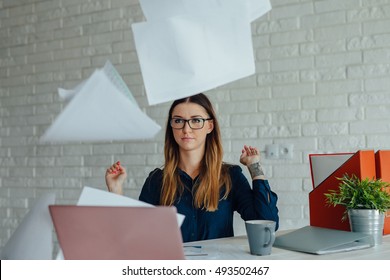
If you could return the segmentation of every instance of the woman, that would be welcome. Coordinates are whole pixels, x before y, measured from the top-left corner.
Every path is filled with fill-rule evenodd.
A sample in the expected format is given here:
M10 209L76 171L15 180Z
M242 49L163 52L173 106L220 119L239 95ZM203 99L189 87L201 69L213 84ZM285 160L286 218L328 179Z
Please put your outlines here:
M181 228L184 243L185 242L233 236L233 214L236 210L244 220L259 219L274 220L278 223L277 195L271 191L260 164L260 154L257 148L249 146L244 146L239 161L248 168L252 178L253 191L240 167L224 163L219 125L213 108L208 98L203 94L198 94L193 96L174 101L169 111L166 129L164 150L165 162L163 170L158 168L151 172L145 182L139 198L142 201L155 205L175 206L178 212L186 216ZM107 187L110 192L122 194L122 185L126 177L126 170L117 162L107 169L106 176Z

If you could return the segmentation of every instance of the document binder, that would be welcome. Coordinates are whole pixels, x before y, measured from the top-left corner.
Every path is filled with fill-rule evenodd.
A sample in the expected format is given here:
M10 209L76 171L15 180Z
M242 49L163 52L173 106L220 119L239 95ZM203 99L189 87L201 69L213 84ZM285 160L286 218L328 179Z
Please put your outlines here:
M329 192L329 190L338 190L340 181L336 178L341 178L346 174L350 175L355 174L359 179L372 178L376 179L375 158L375 154L373 150L360 150L354 154L309 193L310 225L320 227L341 230L350 231L350 227L348 219L342 222L342 218L345 208L339 205L335 207L326 205L326 198L324 194Z
M310 154L309 159L311 171L311 175L313 188L315 188L337 169L355 153L333 153L331 154Z
M318 227L307 226L277 237L273 246L289 250L297 251L314 254L326 254L344 252L355 250L368 248L373 246L373 239L371 235L355 232L349 232Z
M380 150L375 153L376 169L376 177L381 179L382 181L390 183L390 150ZM383 234L390 234L390 210L389 210L385 213L384 230ZM388 189L388 192L390 192L390 189Z
M341 230L350 231L350 227L348 218L343 222L341 221L345 208L339 205L335 207L326 204L326 198L324 194L329 192L329 190L338 190L340 181L336 178L341 178L346 174L350 175L354 174L360 179L364 179L368 178L373 179L379 178L386 182L390 182L390 150L380 150L376 152L372 150L361 150L351 155L349 153L327 154L313 154L309 155L312 179L313 183L313 189L309 194L310 225L320 227ZM385 213L384 234L390 234L390 210ZM335 166L321 166L321 164L325 165L329 165L333 164ZM324 176L328 170L328 177ZM342 162L344 157L345 163ZM320 159L324 156L324 160Z

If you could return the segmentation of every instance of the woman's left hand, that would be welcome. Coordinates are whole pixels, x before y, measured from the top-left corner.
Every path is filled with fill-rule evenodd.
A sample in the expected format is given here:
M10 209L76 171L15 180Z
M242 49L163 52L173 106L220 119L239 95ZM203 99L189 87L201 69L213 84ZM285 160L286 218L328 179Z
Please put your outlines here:
M240 161L243 165L248 166L251 164L255 163L260 161L260 154L259 150L255 147L249 146L244 145L244 147L242 150L241 156L240 157Z

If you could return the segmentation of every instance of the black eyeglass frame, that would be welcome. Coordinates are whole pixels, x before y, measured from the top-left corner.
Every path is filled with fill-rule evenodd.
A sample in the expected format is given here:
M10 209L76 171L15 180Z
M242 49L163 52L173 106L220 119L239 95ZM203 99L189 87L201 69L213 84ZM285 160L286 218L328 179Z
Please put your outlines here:
M212 120L212 118L193 118L189 119L179 118L171 118L169 123L172 128L177 130L182 129L184 128L186 123L188 123L189 127L194 130L196 130L203 129L206 121ZM189 122L193 120L202 120L202 127L198 128L193 128ZM174 121L175 120L180 120L184 121L182 127L178 128L172 126L172 121Z

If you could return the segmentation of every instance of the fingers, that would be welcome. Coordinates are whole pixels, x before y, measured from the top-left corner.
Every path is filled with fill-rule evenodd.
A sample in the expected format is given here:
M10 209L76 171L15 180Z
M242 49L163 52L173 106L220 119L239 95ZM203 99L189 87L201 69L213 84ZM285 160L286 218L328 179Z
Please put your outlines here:
M120 164L120 161L118 161L115 163L106 170L106 174L108 175L109 174L116 174L121 173L123 172L123 168Z
M244 145L243 154L244 152L249 156L258 155L260 154L258 149L255 147Z

